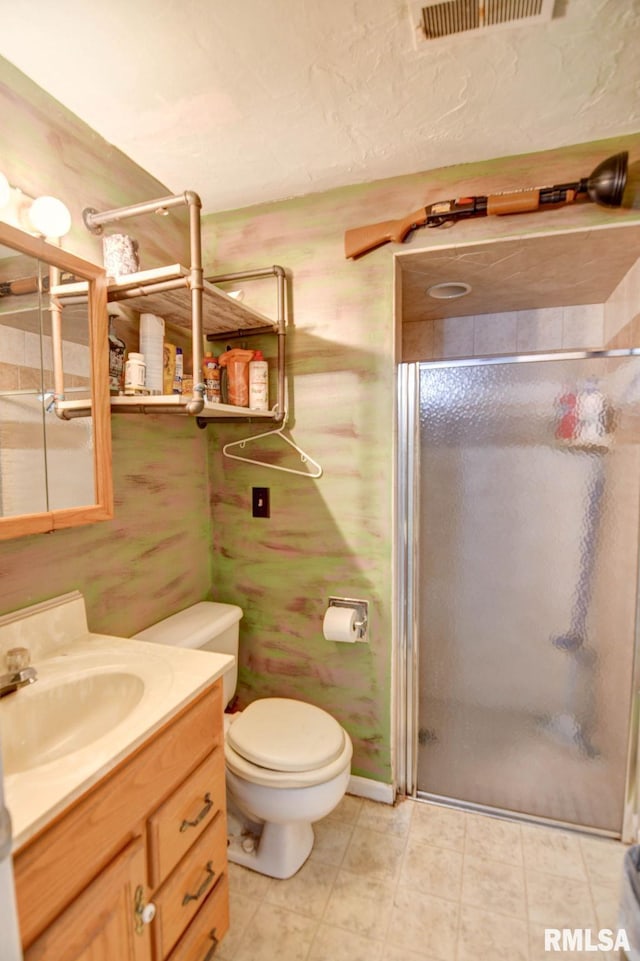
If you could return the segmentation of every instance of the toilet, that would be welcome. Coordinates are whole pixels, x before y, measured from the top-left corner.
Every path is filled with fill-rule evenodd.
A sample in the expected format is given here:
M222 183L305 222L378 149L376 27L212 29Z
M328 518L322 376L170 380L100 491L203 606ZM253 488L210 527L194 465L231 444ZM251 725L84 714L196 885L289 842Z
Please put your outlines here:
M241 712L225 715L225 755L229 825L235 825L229 838L228 859L271 877L283 879L294 875L308 858L314 844L313 823L328 815L338 804L346 792L351 770L352 744L348 734L331 715L316 706L295 699L271 697L255 700ZM223 676L223 695L225 708L231 701L236 691L239 627L242 611L238 606L214 602L200 602L134 635L139 640L231 654L235 657L234 667Z

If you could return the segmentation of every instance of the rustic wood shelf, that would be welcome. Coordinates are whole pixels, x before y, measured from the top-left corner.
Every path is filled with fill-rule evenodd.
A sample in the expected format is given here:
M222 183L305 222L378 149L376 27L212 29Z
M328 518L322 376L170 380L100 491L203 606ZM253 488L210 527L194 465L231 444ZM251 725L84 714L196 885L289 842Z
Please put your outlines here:
M109 283L107 297L109 303L117 302L125 304L140 313L155 313L174 325L190 330L192 326L192 313L190 279L190 271L181 265L175 264L123 276ZM203 335L262 330L277 333L278 325L263 314L239 301L204 279L203 284ZM65 306L86 300L87 283L75 283L56 286L51 291Z
M157 313L167 321L181 327L191 329L192 321L190 280L189 270L178 264L127 275L108 285L108 301L124 303L139 312ZM262 329L266 332L277 332L277 324L261 313L239 301L204 279L203 284L203 334L221 334L239 331Z

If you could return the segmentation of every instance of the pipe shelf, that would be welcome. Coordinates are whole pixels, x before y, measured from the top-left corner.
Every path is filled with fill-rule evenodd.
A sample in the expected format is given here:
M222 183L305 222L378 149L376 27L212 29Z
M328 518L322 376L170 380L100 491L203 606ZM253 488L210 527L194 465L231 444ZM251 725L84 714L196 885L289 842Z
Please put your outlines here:
M171 208L186 205L189 211L189 228L190 268L175 264L129 274L110 281L107 288L107 302L124 304L140 313L151 313L161 317L170 324L190 330L194 383L192 396L178 395L117 396L111 398L111 410L149 411L184 413L197 417L198 423L230 417L249 419L256 417L285 421L285 356L286 314L285 270L278 266L203 278L201 242L200 198L192 190L183 193L103 212L88 207L83 213L85 224L92 233L101 234L104 226L143 214L164 213ZM277 398L275 406L270 411L259 411L206 402L202 371L204 340L228 336L249 336L263 333L275 334L277 341ZM277 282L278 317L276 322L223 291L215 284L238 279L256 279L273 275ZM61 417L87 416L91 409L65 409L64 383L60 330L54 328L54 371L56 378L56 410ZM56 309L60 327L62 307L83 303L88 298L88 285L84 283L51 285L51 309Z
M181 265L175 264L126 275L109 283L107 290L108 303L121 303L141 313L155 313L174 325L190 330L192 326L190 271ZM279 325L258 311L242 303L208 281L203 279L203 335L223 335L230 333L254 332L260 330L266 333L277 333ZM59 298L63 305L86 302L87 283L62 284L52 289L51 293Z
M191 396L172 394L170 395L124 395L112 396L110 400L112 410L139 413L166 413L189 414L188 405L191 400ZM263 419L274 419L278 416L274 410L263 411L219 403L211 403L205 399L203 409L197 413L198 418L209 419L235 419L239 418L250 419L258 418Z

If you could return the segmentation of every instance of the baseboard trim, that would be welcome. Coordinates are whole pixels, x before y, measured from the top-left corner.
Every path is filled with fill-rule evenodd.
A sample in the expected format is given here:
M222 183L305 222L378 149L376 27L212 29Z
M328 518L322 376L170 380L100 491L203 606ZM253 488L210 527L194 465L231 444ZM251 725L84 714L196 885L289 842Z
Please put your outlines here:
M393 785L360 776L351 775L347 789L347 793L356 796L392 805L395 800L395 794Z

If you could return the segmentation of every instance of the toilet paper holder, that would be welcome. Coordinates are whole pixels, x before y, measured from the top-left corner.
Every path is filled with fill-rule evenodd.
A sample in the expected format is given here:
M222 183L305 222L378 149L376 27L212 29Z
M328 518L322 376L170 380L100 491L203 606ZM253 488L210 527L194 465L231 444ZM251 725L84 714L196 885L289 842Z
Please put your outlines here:
M358 599L335 597L329 597L328 603L328 607L338 607L354 609L357 613L358 619L355 623L357 634L356 640L364 640L367 631L368 623L368 601Z

